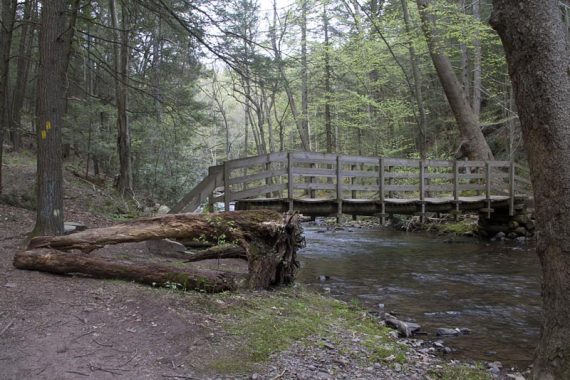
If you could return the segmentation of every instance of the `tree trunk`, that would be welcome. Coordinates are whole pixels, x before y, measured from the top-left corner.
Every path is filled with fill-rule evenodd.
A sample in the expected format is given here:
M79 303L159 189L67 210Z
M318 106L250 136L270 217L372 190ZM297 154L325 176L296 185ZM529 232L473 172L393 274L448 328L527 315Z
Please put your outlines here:
M194 240L216 243L231 242L237 246L233 251L222 248L210 249L208 253L219 255L224 251L247 256L249 276L248 283L251 288L264 288L293 282L298 266L296 255L297 249L303 246L304 242L297 215L283 217L276 212L263 211L241 211L228 213L204 215L192 214L172 214L136 220L129 223L79 232L71 235L52 237L37 237L31 240L27 251L16 257L15 265L19 267L53 272L55 267L51 262L57 262L57 258L51 261L42 249L47 248L53 250L47 253L57 256L57 252L75 250L80 250L88 253L107 245L163 239ZM98 265L98 262L73 261L65 256L60 265L78 265L69 269L62 269L68 273L80 268L79 273L93 274L102 277L105 268L88 269L87 264ZM123 276L121 267L111 267L108 275L129 279L133 278ZM26 267L19 263L29 256L40 257L30 266Z
M467 98L469 98L470 90L471 77L469 67L469 56L467 46L465 42L466 36L465 28L462 28L462 32L460 42L460 66L461 82L463 90L465 93ZM466 0L460 0L459 5L460 11L466 15L467 12Z
M478 120L480 118L481 98L481 86L482 64L481 45L481 41L478 34L473 41L473 81L472 104L473 111ZM473 15L474 19L480 22L480 1L473 1Z
M480 128L478 118L474 113L448 58L441 49L442 43L438 37L437 32L434 27L434 18L429 9L432 0L416 0L422 23L422 28L424 32L432 60L445 93L449 104L457 122L462 140L462 150L469 159L476 160L493 160L493 155L488 145Z
M9 92L9 65L12 36L17 4L16 0L2 0L0 7L0 19L1 23L0 28L0 195L2 192L2 171L3 145L5 133L9 128L10 124L8 108L9 108L8 96Z
M115 41L113 45L113 57L115 76L115 86L117 113L118 147L120 171L117 183L118 190L124 195L133 195L133 187L131 153L130 132L127 113L128 75L129 43L128 16L126 6L123 4L121 11L121 16L122 22L119 30L118 11L116 5L116 0L110 0L110 9L112 26L115 37Z
M533 379L570 379L570 371L570 197L567 190L570 179L570 163L567 159L570 155L570 75L570 48L564 36L565 31L558 0L533 1L529 0L493 0L492 26L499 33L504 47L518 111L526 150L528 154L535 199L535 205L538 234L537 252L542 266L543 278L542 288L544 312L540 342L535 354L533 370Z
M13 146L16 151L22 148L22 135L21 114L24 103L24 99L26 94L29 70L32 58L32 49L34 37L34 30L32 22L35 8L35 0L26 0L24 8L18 52L17 61L17 71L11 110L12 117L10 121L11 123L11 139Z
M325 42L324 40L325 47L324 57L325 65L324 63L325 75L324 81L325 83L325 100L324 111L325 123L326 145L326 151L331 154L334 150L334 144L331 115L331 107L330 103L331 97L331 78L332 74L331 71L330 58L329 25L329 21L327 11L327 5L326 1L323 5L323 25Z
M144 264L132 262L125 263L107 259L59 251L52 249L44 248L40 249L18 252L14 259L14 266L19 269L36 270L56 274L66 275L73 274L83 274L102 279L119 279L136 282L152 286L167 287L175 287L185 290L195 290L213 293L236 289L244 279L244 274L191 268L180 268L155 264Z
M54 0L43 3L41 16L40 31L38 80L36 92L37 100L36 106L37 124L37 219L32 235L63 235L63 177L62 138L63 118L66 107L67 81L67 70L79 0L75 0L70 10L67 0ZM71 13L70 21L66 22L68 13Z
M286 74L281 51L280 45L277 39L276 33L277 19L277 8L275 0L273 3L273 26L271 36L271 40L272 48L282 84L287 96L288 101L292 116L295 122L300 137L302 149L307 151L310 150L310 146L308 130L304 129L304 125L302 122L302 115L299 115L295 98L287 77ZM283 130L279 137L283 137ZM283 138L281 141L283 146Z
M307 141L303 145L305 150L311 150L308 115L308 75L307 52L307 6L308 8L307 0L302 0L301 7L301 80L302 84L301 93L301 131L299 131L305 135L301 137L301 141Z
M424 160L426 157L426 149L427 151L426 142L427 119L422 91L422 80L417 59L416 51L411 40L409 41L408 47L413 76L416 102L418 107L419 115L418 147L420 152L420 157ZM407 1L408 0L401 0L406 31L411 39L411 23Z

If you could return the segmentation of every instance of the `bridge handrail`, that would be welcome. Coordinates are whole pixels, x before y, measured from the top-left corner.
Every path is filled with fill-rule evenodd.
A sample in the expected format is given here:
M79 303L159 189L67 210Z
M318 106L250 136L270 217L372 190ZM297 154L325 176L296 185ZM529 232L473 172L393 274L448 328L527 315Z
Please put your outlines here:
M526 168L512 161L485 161L429 160L356 156L325 153L297 151L293 152L278 152L226 161L221 165L211 167L209 175L173 208L177 212L193 209L207 198L210 205L216 202L224 202L227 211L231 202L250 198L275 197L289 200L291 207L296 193L303 192L300 196L315 198L317 192L330 199L336 199L340 206L344 200L358 199L358 193L367 193L367 199L375 199L383 205L386 198L401 198L407 193L412 193L421 202L437 193L444 193L456 201L467 192L476 192L484 197L490 205L492 196L501 195L509 197L512 213L516 196L529 194L531 182L526 178ZM214 190L223 188L223 195L214 196Z

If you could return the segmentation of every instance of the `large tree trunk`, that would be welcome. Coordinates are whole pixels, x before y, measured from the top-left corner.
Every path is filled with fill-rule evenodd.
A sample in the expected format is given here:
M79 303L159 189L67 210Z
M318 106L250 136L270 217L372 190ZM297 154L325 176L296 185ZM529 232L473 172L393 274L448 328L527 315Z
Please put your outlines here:
M469 57L467 45L465 44L466 34L465 28L462 28L462 32L461 39L459 44L460 48L460 68L461 82L463 90L468 98L470 93L471 74L469 66ZM466 0L459 0L459 10L463 13L467 14L467 9Z
M335 145L333 136L331 110L331 81L332 71L330 63L330 56L329 25L329 19L327 9L327 3L323 3L323 22L325 51L324 52L324 63L325 75L324 79L325 89L325 98L324 113L325 123L326 145L326 150L329 154L335 151L334 147Z
M494 7L491 23L500 35L505 50L525 145L528 155L534 191L538 238L537 251L542 265L543 277L542 291L544 312L540 342L536 352L533 370L533 379L570 379L570 197L568 191L570 180L570 90L570 49L566 38L558 0L493 0Z
M298 265L296 258L296 250L303 245L302 233L297 215L282 217L278 212L262 211L241 211L228 213L203 215L195 214L172 214L137 220L131 222L110 227L88 230L69 235L52 237L37 237L32 239L26 252L20 254L27 257L32 252L45 248L61 251L79 250L88 253L108 245L164 239L172 239L181 241L194 240L216 244L230 242L238 246L230 249L224 247L216 249L210 248L208 254L204 253L201 259L211 259L213 255L227 254L233 257L247 257L249 272L249 286L253 288L267 288L273 285L287 284L293 281ZM35 263L31 269L42 270ZM188 255L188 259L195 261L192 256ZM74 264L83 266L83 262ZM47 271L53 271L50 266ZM70 264L68 259L65 263ZM87 272L80 273L93 274Z
M418 147L420 151L420 157L425 160L427 153L426 133L427 129L427 118L422 91L422 80L417 58L417 54L412 41L410 40L408 44L408 48L410 57L410 62L412 69L412 73L414 81L414 87L415 91L414 94L418 108L419 116ZM411 31L412 29L407 0L401 0L404 21L407 34L411 36Z
M71 8L66 0L55 0L43 3L42 9L40 31L38 79L36 92L37 100L36 106L37 124L37 217L33 235L63 235L63 177L62 138L63 118L66 107L67 81L67 70L79 0L75 0ZM70 13L70 23L66 22Z
M472 104L472 108L475 115L478 119L480 118L481 100L482 64L482 60L481 41L478 34L473 41L473 81ZM481 17L480 12L480 1L473 1L473 18L479 22Z
M454 115L459 128L462 139L462 150L469 159L476 160L493 160L493 155L487 143L481 130L477 116L473 111L465 93L462 88L453 70L453 68L449 59L442 50L442 43L439 38L434 26L434 18L429 9L432 0L416 0L422 22L422 26L429 49L432 60L452 111Z
M128 76L129 42L128 17L126 6L122 5L121 14L122 23L119 28L118 13L116 5L116 0L109 0L112 27L115 35L115 41L113 45L113 57L115 76L115 89L116 95L118 140L117 140L119 156L120 172L117 184L118 190L124 195L133 195L133 185L131 155L130 132L127 113Z
M308 0L302 0L301 5L301 83L302 86L301 91L301 134L302 132L301 140L306 142L303 143L305 150L311 150L308 113L308 74L307 51L307 16Z
M21 149L22 145L22 135L21 114L27 89L28 75L32 57L31 53L33 44L34 34L33 20L36 6L34 0L26 0L23 14L17 60L17 73L12 102L11 107L11 126L10 137L15 150Z
M278 40L276 32L277 24L277 6L275 0L273 3L273 23L271 37L272 48L280 78L284 89L286 93L291 113L300 136L302 149L307 151L310 150L310 145L308 131L304 129L304 125L302 122L302 115L299 115L295 98L288 79L286 75L285 66L283 61L280 43L284 34L283 30ZM280 123L281 128L280 138L281 146L283 146L283 124Z
M3 148L4 136L10 125L8 107L9 109L9 67L10 53L13 29L15 17L17 0L1 0L0 9L0 98L0 193L2 193L2 168Z

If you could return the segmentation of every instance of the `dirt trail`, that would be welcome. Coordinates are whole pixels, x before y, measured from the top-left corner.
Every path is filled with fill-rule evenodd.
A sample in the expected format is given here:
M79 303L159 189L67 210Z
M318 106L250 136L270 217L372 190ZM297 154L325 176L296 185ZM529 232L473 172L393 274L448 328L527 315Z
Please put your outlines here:
M0 379L7 379L75 379L89 376L100 379L111 378L121 375L125 378L155 378L197 371L187 367L193 362L208 358L209 353L200 351L200 343L211 338L216 328L208 316L193 305L194 297L182 297L174 293L116 281L104 281L85 278L62 277L36 272L20 271L13 268L11 259L21 243L20 233L30 230L33 226L31 212L0 204L0 295Z

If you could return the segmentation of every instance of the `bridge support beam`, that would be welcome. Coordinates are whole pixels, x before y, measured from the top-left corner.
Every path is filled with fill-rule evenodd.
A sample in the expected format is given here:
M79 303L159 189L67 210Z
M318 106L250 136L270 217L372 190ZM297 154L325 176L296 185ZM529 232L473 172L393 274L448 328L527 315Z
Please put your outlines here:
M337 154L336 161L336 187L337 209L337 223L340 223L342 214L342 209L343 205L342 202L343 196L342 179L341 175L342 171L342 163L341 156Z

